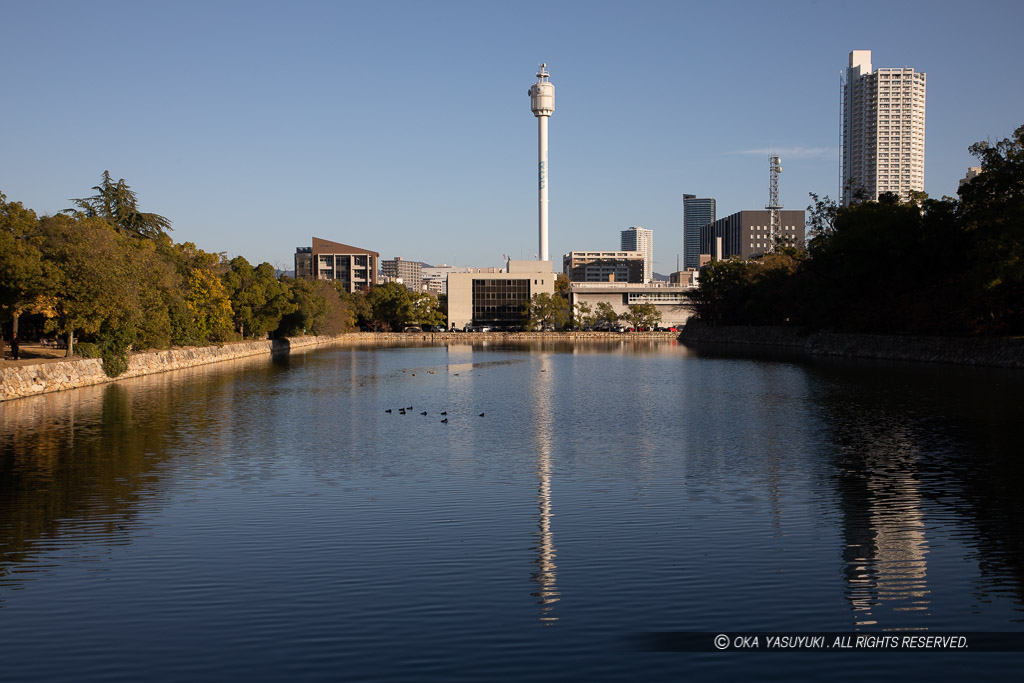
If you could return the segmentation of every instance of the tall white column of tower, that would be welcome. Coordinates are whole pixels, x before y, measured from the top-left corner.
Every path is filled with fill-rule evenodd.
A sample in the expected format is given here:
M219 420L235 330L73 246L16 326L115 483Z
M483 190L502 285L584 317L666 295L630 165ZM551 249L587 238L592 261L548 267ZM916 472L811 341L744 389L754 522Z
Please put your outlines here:
M528 91L531 101L531 109L538 121L538 180L539 202L539 260L549 261L548 244L548 118L554 113L554 86L550 82L545 63L541 63L536 76L538 80Z

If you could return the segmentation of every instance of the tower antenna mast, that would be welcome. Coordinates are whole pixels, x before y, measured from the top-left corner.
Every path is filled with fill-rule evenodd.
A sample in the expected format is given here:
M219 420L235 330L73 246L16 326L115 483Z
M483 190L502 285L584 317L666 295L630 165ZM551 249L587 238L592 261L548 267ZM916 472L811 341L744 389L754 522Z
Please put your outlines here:
M531 109L538 122L538 192L539 226L539 260L549 261L548 244L548 120L554 111L554 85L549 82L549 74L546 68L546 63L541 63L536 76L538 81L531 86L528 92L531 99Z
M783 207L779 197L779 176L782 171L780 156L772 155L770 159L770 169L769 202L765 208L770 211L769 246L769 251L774 251L776 245L782 236L780 211Z

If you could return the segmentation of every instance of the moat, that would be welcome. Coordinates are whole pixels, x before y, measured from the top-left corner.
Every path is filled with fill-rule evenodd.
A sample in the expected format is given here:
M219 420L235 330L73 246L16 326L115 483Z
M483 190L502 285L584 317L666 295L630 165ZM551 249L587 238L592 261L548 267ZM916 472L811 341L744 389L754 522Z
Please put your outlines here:
M634 632L813 631L859 633L1024 632L1024 475L1018 426L1024 411L1024 372L934 365L725 356L690 350L672 341L624 339L620 342L465 343L323 348L237 361L0 403L0 626L5 680L351 679L362 680L676 680L680 678L967 678L1012 678L1024 663L1024 654L817 654L656 653L631 651L625 637Z

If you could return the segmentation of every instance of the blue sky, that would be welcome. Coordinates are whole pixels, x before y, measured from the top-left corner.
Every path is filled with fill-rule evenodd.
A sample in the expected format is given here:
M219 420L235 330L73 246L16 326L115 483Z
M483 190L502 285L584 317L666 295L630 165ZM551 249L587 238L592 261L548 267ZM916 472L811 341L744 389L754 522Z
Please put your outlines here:
M635 224L654 230L655 270L670 273L681 250L681 195L714 196L721 216L767 203L769 149L782 156L781 197L787 208L806 208L810 191L835 197L838 185L839 79L851 49L871 49L874 67L911 66L928 74L925 184L931 196L952 195L973 158L966 149L974 141L1002 139L1024 122L1024 50L1020 43L1024 4L1017 1L842 2L801 0L769 2L69 2L0 0L5 35L0 44L4 96L0 114L0 191L42 214L70 207L69 198L88 196L105 169L137 190L142 208L172 219L174 240L290 268L294 250L315 235L415 261L483 266L500 265L502 254L531 259L536 251L536 126L527 95L539 61L547 61L556 90L556 111L550 122L550 251L556 262L570 249L618 249L618 231Z

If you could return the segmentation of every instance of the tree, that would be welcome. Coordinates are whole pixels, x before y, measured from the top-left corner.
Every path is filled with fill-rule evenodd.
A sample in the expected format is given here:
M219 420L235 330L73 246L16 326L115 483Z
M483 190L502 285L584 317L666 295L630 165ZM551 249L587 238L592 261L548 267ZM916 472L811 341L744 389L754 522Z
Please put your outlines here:
M567 300L557 294L538 293L534 295L525 306L525 314L527 329L533 330L538 328L542 329L550 327L559 328L563 327L570 319Z
M640 330L646 328L655 328L662 317L661 311L651 303L629 305L629 312L625 315L635 330Z
M612 327L618 320L618 315L615 311L611 303L603 301L597 303L595 312L596 324L603 327Z
M969 280L973 286L978 306L977 325L988 331L1019 334L1024 330L1024 126L1019 126L1011 136L995 143L977 142L968 149L981 163L982 173L961 187L958 221L971 238Z
M299 279L281 278L289 286L290 294L290 300L293 306L291 311L283 316L276 333L281 336L298 336L308 334L317 334L326 319L328 311L328 302L320 285L321 281L316 281L304 278Z
M555 292L563 296L568 296L568 294L570 283L568 276L563 273L556 274L555 283Z
M137 237L154 238L164 235L166 231L171 229L171 223L169 219L154 213L146 213L139 211L136 192L132 191L123 179L114 182L108 171L104 171L100 184L91 188L98 193L92 197L72 199L77 209L66 209L64 212L88 218L99 218L109 222L123 232Z
M174 305L170 312L172 324L173 343L185 345L203 345L213 342L227 341L233 334L233 313L227 291L220 277L228 268L222 255L206 252L196 247L194 243L186 242L172 247L169 253L182 280L183 294L179 304Z
M439 299L428 292L412 293L410 304L411 312L411 316L410 320L421 325L445 325L445 313L441 310Z
M402 330L408 321L413 318L412 302L409 292L404 285L394 282L390 282L373 287L366 297L368 303L371 309L372 326L376 329L391 330Z
M593 326L595 322L595 316L592 308L590 304L586 302L577 302L574 307L573 322L574 326L578 329Z
M40 220L40 229L44 236L43 255L48 267L47 293L41 305L49 317L45 328L67 335L67 356L72 355L75 333L116 337L122 346L128 345L143 314L139 299L140 287L133 271L128 246L120 235L106 222L95 218L75 219L60 215Z
M238 256L229 262L229 269L222 278L228 293L234 315L233 324L242 337L265 338L268 332L277 329L283 316L293 311L296 305L290 301L290 291L275 275L274 267L265 262L254 269L244 257Z
M24 208L20 202L8 202L4 194L0 192L0 320L11 318L14 333L18 332L18 317L29 301L45 291L45 275L41 247L43 238L40 232L36 215L32 210Z
M357 325L361 327L372 327L372 309L368 301L365 293L361 291L351 292L346 291L342 283L335 281L334 284L340 298L346 305L353 317L353 325Z

